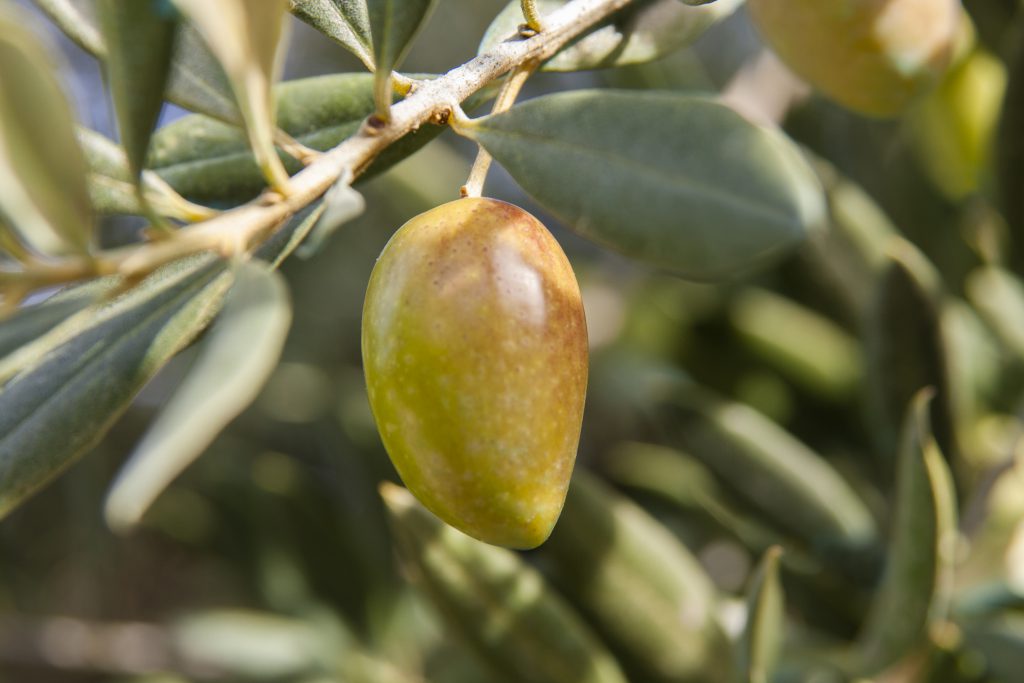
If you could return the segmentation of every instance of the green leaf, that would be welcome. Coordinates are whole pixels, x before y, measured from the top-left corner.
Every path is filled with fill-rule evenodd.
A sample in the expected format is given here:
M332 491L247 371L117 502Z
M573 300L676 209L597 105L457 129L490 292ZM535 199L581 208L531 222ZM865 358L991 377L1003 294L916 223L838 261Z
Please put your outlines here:
M109 493L106 504L106 519L112 528L122 530L134 526L162 490L206 449L218 434L254 400L278 362L291 321L291 306L285 282L281 275L262 262L249 262L236 268L234 283L227 295L222 312L201 345L198 358L185 379L132 453Z
M868 547L876 540L876 529L872 515L862 500L831 465L794 436L758 412L742 404L718 399L708 392L692 389L680 397L667 418L672 420L671 434L686 451L704 462L726 486L773 522L819 550L838 546L856 550Z
M99 28L99 22L95 0L34 0L35 3L66 36L84 50L95 56L104 56L106 49Z
M817 178L792 143L779 132L757 127L723 105L706 98L667 93L600 90L562 93L530 100L510 110L460 125L459 131L481 143L535 199L581 235L641 261L699 281L723 279L779 259L824 220L824 204Z
M952 462L957 462L960 454L947 345L941 321L941 284L934 268L911 243L894 237L889 247L889 261L876 290L865 328L865 343L867 351L867 409L879 453L886 465L892 462L898 450L899 438L906 407L921 389L932 386L936 392L935 400L931 402L931 422L940 450Z
M222 66L227 75L244 120L250 143L264 177L276 189L286 193L288 176L274 147L274 110L270 88L277 78L283 53L279 48L282 39L288 0L174 0L175 4L188 16Z
M385 118L392 99L391 74L401 63L415 36L425 23L438 0L365 0L373 44L375 67L375 98L378 114Z
M862 372L862 357L858 342L851 335L827 318L791 300L767 290L748 287L735 297L730 307L730 321L742 340L780 372L814 394L827 399L842 400L850 397L858 387Z
M78 137L89 167L87 179L90 198L95 210L102 214L144 215L124 150L109 139L89 129L79 128ZM147 170L142 173L143 192L150 207L160 215L187 221L201 220L210 217L214 212L203 207L189 203L179 195L156 174Z
M309 236L298 251L298 257L303 258L309 258L318 252L327 239L343 225L359 215L365 210L365 201L362 195L350 186L351 174L346 174L336 182L324 196L324 210L316 222Z
M61 323L75 314L86 309L98 300L98 292L87 288L77 288L64 295L56 295L39 304L21 308L0 325L0 367L8 356L16 350L49 332ZM4 383L0 374L0 387Z
M0 10L0 105L0 214L0 221L15 230L27 244L42 253L85 252L90 244L92 231L92 215L86 183L86 166L75 138L72 114L56 75L56 67L48 54L25 27L29 22L20 9L5 5Z
M263 187L261 174L241 132L235 127L204 117L190 115L159 129L154 137L150 158L152 169L180 193L193 201L220 206L240 203L255 197ZM329 150L357 131L363 120L374 111L372 75L367 74L336 74L281 83L275 90L278 124L305 146L320 150ZM416 151L444 131L440 126L424 126L384 151L361 178L371 177ZM286 158L287 169L299 170L298 162ZM475 101L467 101L466 107L472 107Z
M366 0L292 0L291 10L294 15L315 28L351 52L370 69L374 70L373 46L368 9Z
M970 302L997 336L999 340L1011 353L1016 359L1024 359L1024 283L1013 273L997 266L985 266L977 269L968 276L966 283L966 289Z
M644 0L620 11L563 49L543 65L542 69L548 71L572 71L613 67L649 62L692 43L710 26L731 14L744 0L720 0L710 7L697 8L680 5L677 0ZM491 24L481 42L478 53L485 53L510 37L518 35L518 27L524 22L519 0L515 0L507 5ZM540 0L537 6L543 15L565 6L564 0Z
M872 676L910 654L926 642L929 624L944 620L949 612L957 541L956 505L950 472L931 432L928 407L933 392L923 391L916 395L908 409L903 431L897 472L895 510L892 521L888 564L859 639L862 673Z
M234 98L229 81L222 68L194 27L186 23L179 25L166 95L167 99L184 108L232 123L242 123L242 117ZM107 49L101 34L96 0L35 0L36 3L67 36L86 51L101 60L107 59Z
M160 0L100 0L99 5L101 24L107 55L105 62L108 85L111 91L121 137L133 175L137 178L141 176L151 135L156 125L164 100L164 92L168 79L178 22L176 16L165 7L160 7Z
M779 561L783 551L777 545L766 552L752 577L747 592L747 622L738 642L740 682L745 683L768 683L779 657L783 639L784 619L784 596L779 574Z
M4 515L71 464L107 431L144 384L179 350L193 340L218 310L231 277L223 264L207 257L197 257L168 266L98 311L90 327L55 348L0 389L0 516Z
M446 525L420 505L407 490L385 482L380 489L388 512L399 557L446 619L450 627L465 638L501 680L541 683L626 683L616 663L579 617L544 581L538 573L512 552L477 541Z
M611 491L596 478L579 469L574 474L567 501L553 533L539 551L555 584L581 609L616 654L631 679L656 683L697 679L718 671L707 680L725 680L726 642L714 619L718 592L696 558L668 530L638 506Z

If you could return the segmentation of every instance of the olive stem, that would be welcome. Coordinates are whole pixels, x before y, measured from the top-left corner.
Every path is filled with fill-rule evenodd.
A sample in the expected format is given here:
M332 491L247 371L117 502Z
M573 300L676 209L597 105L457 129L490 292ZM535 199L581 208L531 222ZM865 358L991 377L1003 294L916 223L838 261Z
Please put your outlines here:
M536 0L521 0L521 9L527 25L533 32L540 33L542 30L542 24L539 12L536 5Z
M526 39L505 41L436 79L420 82L410 95L391 107L391 120L382 125L371 116L356 133L325 153L289 180L287 195L270 190L248 203L177 230L172 238L97 252L90 257L71 256L10 268L0 264L0 291L32 290L115 273L129 279L142 277L170 261L205 251L232 251L241 245L254 250L297 212L319 199L348 168L356 178L363 173L380 153L407 134L451 112L456 104L525 63L542 63L587 29L637 0L573 0L545 17L544 32Z
M498 95L492 108L491 115L505 112L512 107L526 82L536 70L539 64L535 62L528 62L519 66L509 74ZM467 181L460 189L460 196L465 197L481 197L483 189L493 158L483 147L478 145L478 152ZM453 119L459 124L458 115L454 115Z

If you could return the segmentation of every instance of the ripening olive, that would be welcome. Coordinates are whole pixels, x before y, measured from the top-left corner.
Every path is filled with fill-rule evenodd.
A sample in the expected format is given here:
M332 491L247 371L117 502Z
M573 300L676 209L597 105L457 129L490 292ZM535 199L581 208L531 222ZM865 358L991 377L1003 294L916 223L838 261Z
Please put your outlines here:
M491 544L531 549L549 536L564 502L579 440L588 370L587 333L580 291L569 262L554 238L537 219L516 206L492 199L465 198L440 206L412 219L396 232L379 257L370 279L363 312L362 353L370 403L385 447L405 485L436 515L459 530Z
M828 96L849 109L873 116L893 116L904 110L916 96L935 83L950 61L958 32L962 9L960 0L748 0L749 12L765 40L790 68Z

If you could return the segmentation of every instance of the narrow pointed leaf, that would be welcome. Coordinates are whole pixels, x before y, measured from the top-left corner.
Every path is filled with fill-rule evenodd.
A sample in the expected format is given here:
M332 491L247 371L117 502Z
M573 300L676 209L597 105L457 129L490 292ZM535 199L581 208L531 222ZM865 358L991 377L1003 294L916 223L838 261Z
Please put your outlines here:
M783 639L784 619L784 597L779 575L779 562L782 552L781 547L774 547L766 552L754 573L747 591L747 622L738 642L740 682L745 683L768 683L779 657Z
M996 334L1000 342L1018 359L1024 359L1024 283L1013 273L997 266L985 266L977 269L969 275L966 284L967 294L973 306Z
M57 295L39 304L22 308L0 324L0 359L3 359L23 346L42 336L73 315L87 308L97 301L97 292L86 289L70 293L66 296ZM0 377L0 387L4 383Z
M77 134L88 164L88 188L91 201L96 212L106 214L145 215L145 210L141 205L124 150L109 139L91 130L80 128ZM187 221L203 220L215 214L212 210L187 202L154 173L147 170L142 173L142 189L150 208L160 215Z
M375 75L375 89L378 114L387 114L381 107L390 106L392 96L391 89L391 72L398 67L414 38L425 23L438 0L366 0L370 30L373 42L373 53L376 66Z
M817 178L792 143L779 132L755 126L724 106L706 98L678 94L603 90L568 92L538 98L460 127L460 131L481 143L541 205L554 213L578 233L623 254L689 278L707 280L728 278L779 259L824 220L824 202Z
M879 453L885 463L891 463L897 452L905 408L922 388L933 387L937 394L930 405L932 429L941 452L953 463L959 459L959 440L955 418L947 344L941 321L941 287L937 273L920 252L908 242L897 238L891 244L889 262L877 288L866 326L868 410Z
M203 452L220 432L253 401L277 364L291 322L291 307L286 285L281 275L261 262L249 262L236 269L234 283L227 295L222 312L201 345L198 357L189 374L133 452L110 492L106 505L106 519L113 529L124 529L136 524L154 499L182 471Z
M757 353L783 374L806 389L824 398L839 400L849 397L858 386L863 368L863 360L857 340L829 319L793 301L767 290L747 288L734 299L730 308L730 321L742 339Z
M189 343L205 326L218 309L230 277L223 265L206 257L171 265L147 279L144 283L98 311L91 327L55 348L0 389L0 516L6 513L70 465L105 433L144 384L179 350Z
M863 672L867 675L878 673L925 643L929 625L945 618L949 613L957 537L956 504L949 469L930 430L928 405L932 392L919 392L910 405L904 427L897 471L895 508L889 545L889 559L882 582L874 597L869 614L859 640Z
M742 0L719 0L709 7L695 8L682 5L676 0L643 0L619 12L562 50L543 65L542 70L560 72L615 67L648 62L691 44L716 22L728 16L742 4ZM478 53L489 51L501 42L517 34L523 18L519 0L515 0L507 5L491 24L481 42ZM537 6L543 15L565 6L564 0L540 0Z
M34 2L66 36L84 50L96 56L103 56L106 49L98 26L99 22L95 0L88 0L84 2L80 0L34 0Z
M420 505L406 489L386 483L380 489L388 512L399 557L437 607L452 629L461 635L494 670L500 681L542 683L626 683L616 663L579 617L544 581L539 574L512 552L477 541L446 525Z
M227 122L239 123L243 120L225 72L194 27L186 23L179 25L166 95L167 99L184 108ZM101 34L97 0L34 0L40 7L68 37L85 50L100 60L106 60L107 47Z
M367 4L367 0L291 0L291 10L294 15L315 28L351 52L370 69L374 69L373 46Z
M108 85L111 91L122 144L126 151L133 175L138 179L141 175L151 135L163 105L165 87L168 81L178 21L174 13L159 0L100 0L99 5L101 24L107 55L105 62Z
M876 539L875 525L871 513L857 494L828 462L795 437L760 413L742 404L718 399L705 392L694 390L681 397L671 413L673 435L687 452L698 458L717 474L722 482L777 525L807 542L813 548L847 547L853 549L870 546Z
M229 79L244 120L250 143L265 179L275 188L284 191L288 183L288 176L274 148L274 110L271 98L271 86L277 77L280 65L279 52L289 0L174 0L176 5L188 16L210 49L217 57Z
M660 683L702 678L702 673L719 672L707 680L728 680L723 662L727 659L724 637L715 622L716 589L696 558L667 529L635 504L616 494L584 471L576 470L559 523L548 541L539 549L554 583L581 609L615 653L632 679Z
M350 186L351 174L349 173L338 180L335 184L326 194L324 200L324 209L305 242L298 251L298 257L303 258L309 258L319 251L333 233L342 226L361 214L365 209L365 201L362 195Z
M75 139L71 110L56 76L56 67L47 52L25 27L28 19L14 6L3 6L0 10L0 188L0 221L15 230L26 243L42 253L85 252L90 244L92 231L92 215L86 184L86 169L84 159Z

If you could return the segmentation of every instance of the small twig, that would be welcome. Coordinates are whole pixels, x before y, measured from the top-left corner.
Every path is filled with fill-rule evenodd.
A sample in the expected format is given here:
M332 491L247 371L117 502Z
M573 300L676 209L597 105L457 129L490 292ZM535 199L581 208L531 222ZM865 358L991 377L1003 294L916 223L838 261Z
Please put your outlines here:
M513 106L522 88L530 76L535 72L540 64L536 62L529 62L519 66L508 76L497 97L491 113L495 114L505 112ZM466 183L460 190L460 196L465 197L481 197L486 177L494 158L480 145L476 158Z

